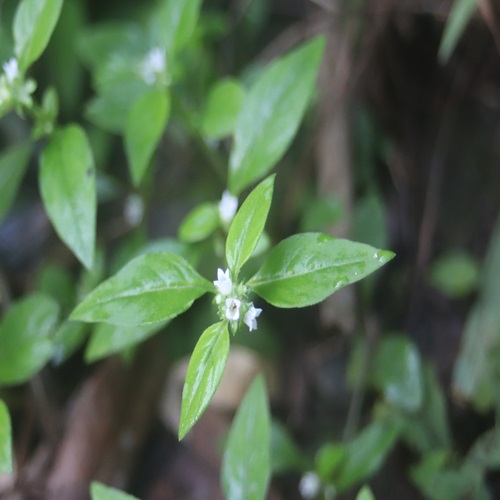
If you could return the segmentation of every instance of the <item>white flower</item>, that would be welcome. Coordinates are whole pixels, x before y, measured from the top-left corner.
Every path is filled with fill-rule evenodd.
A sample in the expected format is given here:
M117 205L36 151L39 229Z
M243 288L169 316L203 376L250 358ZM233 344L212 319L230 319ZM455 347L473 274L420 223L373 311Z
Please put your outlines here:
M9 61L3 64L3 70L7 79L8 83L12 84L16 78L20 76L18 64L17 60L15 58L11 58Z
M147 54L141 65L140 71L142 77L146 83L150 85L156 82L157 77L165 72L166 66L165 55L165 51L159 47L155 47Z
M257 328L257 323L256 318L261 314L262 310L263 309L257 308L255 308L252 303L250 307L244 317L244 321L247 326L248 326L250 332Z
M241 301L237 299L233 298L227 298L226 300L225 313L227 319L236 321L239 320L240 316L240 311Z
M306 499L311 499L315 498L318 494L320 490L321 486L321 482L317 474L313 472L306 472L302 477L299 483L299 490L302 497Z
M227 224L232 221L238 207L238 199L234 196L229 193L229 191L225 190L220 201L218 206L220 217L223 222Z
M217 277L218 279L213 282L217 289L223 295L228 295L231 293L233 285L230 275L230 270L228 269L224 272L220 267L217 271Z

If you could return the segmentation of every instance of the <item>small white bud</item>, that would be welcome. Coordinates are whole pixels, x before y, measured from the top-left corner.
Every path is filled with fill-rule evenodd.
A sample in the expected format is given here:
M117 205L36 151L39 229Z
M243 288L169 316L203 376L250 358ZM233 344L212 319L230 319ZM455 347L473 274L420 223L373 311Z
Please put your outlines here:
M321 486L321 482L317 474L313 472L306 472L302 477L299 483L299 490L302 497L307 500L315 498L318 494L320 490Z
M257 308L255 308L252 303L250 306L244 317L244 321L247 326L248 326L250 332L256 329L257 329L257 323L256 318L261 314L262 310L263 309Z
M233 219L238 207L238 199L234 196L229 193L229 191L225 190L219 203L218 207L221 220L226 224L229 224Z
M217 277L218 279L213 282L219 292L223 295L228 295L232 292L233 284L230 275L230 270L228 269L224 272L220 267L217 271Z

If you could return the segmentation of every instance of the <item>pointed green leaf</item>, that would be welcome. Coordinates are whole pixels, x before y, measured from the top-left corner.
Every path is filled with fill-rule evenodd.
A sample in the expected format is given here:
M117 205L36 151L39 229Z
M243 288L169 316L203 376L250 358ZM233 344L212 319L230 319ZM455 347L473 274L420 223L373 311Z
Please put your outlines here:
M179 427L179 441L183 438L201 416L210 402L219 384L223 374L229 351L229 335L227 322L223 321L212 325L203 332L195 347L190 360L183 389L181 412Z
M30 142L17 145L4 152L0 157L0 222L2 221L7 212L10 208L17 194L19 186L26 170L33 147L33 143Z
M101 483L95 481L91 483L91 500L139 500L135 497L114 488L108 487Z
M15 14L13 30L15 45L15 53L19 63L20 68L24 71L40 56L46 47L58 20L63 2L63 0L22 0L19 4Z
M260 269L247 284L259 295L272 305L286 308L303 307L319 303L334 292L347 285L358 281L377 269L394 257L392 251L378 250L368 245L335 238L322 233L305 233L292 236L282 241L271 250Z
M477 7L478 0L454 0L454 2L446 23L439 49L438 55L441 62L445 63L449 58L457 44L469 21L473 15Z
M245 92L239 81L228 78L219 81L212 87L208 95L206 104L201 117L201 131L203 135L217 139L230 135L233 131L236 123L237 117L244 101Z
M95 328L91 336L85 352L85 360L90 363L98 360L112 354L118 353L131 346L136 345L156 333L166 325L164 323L142 326L131 326L115 325L104 323L99 323Z
M135 186L139 185L143 177L163 134L168 118L170 111L170 97L165 90L157 90L147 93L138 98L131 108L128 115L124 136L126 153L128 158L133 182Z
M84 131L80 126L71 125L54 133L42 153L41 160L41 169L39 178L41 195L48 215L58 235L74 253L86 268L91 268L94 256L96 216L96 193L94 163L91 149Z
M275 176L273 175L263 181L251 192L238 211L233 220L230 227L226 243L226 260L234 278L236 278L242 266L252 254L257 246L266 222L272 200Z
M356 500L376 500L374 495L373 494L373 493L369 487L365 485L362 488L358 493L356 497Z
M57 303L50 297L37 293L23 299L9 308L0 325L0 384L16 384L23 383L43 367L52 355L53 349L52 335L58 318L59 310Z
M286 151L298 128L313 92L316 78L324 47L324 38L318 37L275 62L265 71L248 93L237 121L234 136L234 146L230 156L229 187L232 193L237 194L267 173Z
M152 33L153 43L166 50L168 56L171 57L177 52L184 47L193 35L197 22L201 4L201 0L162 0L157 11L154 12L151 29Z
M221 473L223 487L226 498L233 500L261 500L265 498L270 476L270 418L264 379L260 374L251 385L238 409L230 430L224 453Z
M104 322L119 325L144 325L161 322L174 317L188 309L196 299L208 291L213 290L213 285L195 271L187 261L180 256L165 252L160 252L141 255L132 260L114 276L105 281L86 297L72 313L70 319L88 322Z
M4 402L0 399L0 473L10 473L13 471L12 456L12 434L11 421L8 409Z
M219 226L220 220L218 206L214 203L204 203L194 208L184 219L179 229L179 239L184 242L191 243L202 241L212 234Z

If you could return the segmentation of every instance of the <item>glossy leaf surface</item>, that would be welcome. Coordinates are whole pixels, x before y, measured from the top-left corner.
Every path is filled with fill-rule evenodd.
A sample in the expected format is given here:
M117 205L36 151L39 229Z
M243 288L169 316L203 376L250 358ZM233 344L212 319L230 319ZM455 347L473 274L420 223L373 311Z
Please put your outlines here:
M308 306L320 302L336 291L363 278L393 258L394 254L388 251L378 250L368 245L341 239L337 239L325 234L317 233L306 233L292 236L282 241L271 250L260 269L248 282L252 290L274 306L287 308Z
M96 195L94 162L91 149L84 131L80 126L71 125L54 133L41 155L40 188L42 197L46 211L59 236L87 268L92 267L94 256L96 217Z
M183 390L181 412L179 427L179 441L183 438L201 416L210 402L219 384L223 374L229 351L229 334L227 322L219 322L208 327L201 335L195 347L189 363Z
M6 313L0 326L0 384L18 384L24 382L43 367L52 355L53 347L52 335L58 318L59 308L56 302L50 297L38 293L26 297L9 308Z
M295 134L301 121L312 94L324 47L324 39L319 37L301 46L268 67L249 91L237 120L234 135L234 146L230 155L229 188L233 194L238 194L251 184L264 176L284 154Z
M226 498L234 500L260 500L266 497L266 493L270 476L270 419L264 378L260 375L252 383L238 409L230 430L224 453L222 467L222 484Z
M243 264L248 260L257 246L266 222L272 200L274 184L274 174L260 183L248 196L236 214L231 224L228 234L226 244L226 259L229 267L232 271L232 275L236 277Z
M212 284L197 273L186 260L179 256L165 252L140 255L131 261L114 276L105 281L86 297L72 313L71 319L89 322L103 322L125 326L144 325L161 322L176 316L190 307L194 300L213 288Z

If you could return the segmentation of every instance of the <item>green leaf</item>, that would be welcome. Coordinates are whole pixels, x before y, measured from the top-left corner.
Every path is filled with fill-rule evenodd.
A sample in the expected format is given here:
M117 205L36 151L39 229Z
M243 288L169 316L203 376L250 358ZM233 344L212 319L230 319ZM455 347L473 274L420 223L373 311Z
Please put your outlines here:
M19 4L15 14L13 30L15 45L15 53L22 71L26 70L34 61L38 59L46 47L59 17L63 0L22 0Z
M133 182L135 186L138 186L142 180L148 166L163 134L168 118L170 111L170 97L165 90L156 90L147 93L139 97L132 106L128 115L124 136L126 153L128 158Z
M22 179L26 170L33 149L33 145L30 141L15 146L9 149L0 156L0 222L1 222L11 206L16 196Z
M43 367L52 355L53 349L52 335L58 318L59 310L57 303L50 297L37 293L26 297L8 309L0 326L0 384L18 384L24 382Z
M211 138L219 139L228 136L233 132L237 118L245 98L245 91L239 82L234 79L228 78L219 81L211 88L201 117L201 133Z
M154 11L151 28L153 44L165 49L169 57L171 57L185 46L192 36L195 30L199 14L201 4L201 0L163 0L160 5L158 10Z
M73 252L86 268L92 267L94 256L96 217L96 192L94 163L91 149L86 136L82 128L76 125L71 125L54 133L42 153L41 160L41 169L39 178L41 195L48 215L58 235Z
M105 323L99 323L95 328L91 336L85 352L85 360L90 363L110 355L120 352L129 347L136 345L145 340L162 329L166 325L163 323L144 326L133 326L113 325Z
M423 363L422 368L424 387L424 398L420 410L416 413L412 414L404 413L402 416L403 421L402 438L414 449L421 454L428 453L437 449L451 449L451 439L446 408L446 400L441 386L432 367L427 363Z
M482 434L475 442L468 453L467 460L470 464L480 468L481 469L498 469L500 466L500 432L497 428L493 428Z
M315 458L315 469L318 475L322 480L327 481L334 476L345 461L347 451L345 445L336 443L325 443L318 451Z
M439 59L443 64L448 60L457 44L469 21L472 17L477 7L477 0L455 0L448 18L441 41L438 54Z
M271 424L271 469L274 474L278 474L292 470L300 470L306 468L308 462L298 449L285 427L274 419Z
M237 121L234 134L234 146L230 155L229 188L233 194L237 194L254 182L264 176L283 155L297 131L314 89L316 77L325 44L324 38L318 37L276 61L264 72L248 93Z
M264 380L262 376L258 375L248 390L238 409L230 430L224 453L221 473L223 487L226 498L233 500L261 500L265 497L270 476L270 419Z
M114 276L104 282L86 297L72 313L70 319L91 322L104 322L124 326L143 325L161 322L174 317L188 309L196 299L208 291L213 290L213 284L202 277L181 257L167 252L144 254L132 260Z
M188 366L182 396L182 402L179 429L179 441L183 438L201 416L210 402L219 384L223 374L229 351L229 334L227 322L223 321L212 325L205 330L200 337L195 347Z
M377 348L373 362L373 369L371 377L371 381L376 388L383 392L386 401L408 412L415 412L421 407L423 398L423 377L420 357L416 348L409 340L401 336L393 336L384 338Z
M91 483L91 500L138 500L137 498L131 495L125 493L121 491L104 485L104 484L95 481Z
M500 353L500 341L498 333L500 322L500 309L498 305L498 298L500 294L500 281L498 277L500 273L500 218L498 218L489 245L488 251L482 271L482 283L479 299L468 316L462 337L462 345L454 367L453 380L453 391L455 396L464 399L473 401L478 409L483 410L491 406L498 386L498 365Z
M387 418L386 419L373 422L369 425L356 437L347 445L346 457L341 469L339 475L336 485L339 491L344 491L360 481L371 476L381 467L388 453L394 445L399 435L400 425L396 419Z
M467 254L463 252L455 252L447 253L434 262L430 270L429 277L429 282L444 294L452 298L459 298L464 297L474 291L477 287L479 283L479 270L476 261Z
M341 200L336 196L331 195L326 197L311 197L304 203L300 221L300 232L310 232L323 231L330 225L338 221L342 217L343 211Z
M282 241L271 250L260 269L247 284L259 295L272 305L286 308L303 307L318 303L334 292L347 285L358 281L377 269L394 257L392 251L378 250L368 245L335 238L322 233L305 233L292 236Z
M53 338L54 346L52 360L55 365L58 365L62 363L72 355L83 343L85 341L88 329L88 325L80 322L68 321L64 321L56 330Z
M179 229L179 239L184 242L191 243L202 241L212 234L219 226L220 221L218 208L217 204L211 203L204 203L194 208L184 219Z
M272 200L275 174L260 183L249 195L236 214L231 224L228 234L226 244L226 258L228 265L232 272L232 276L236 279L240 269L252 254L258 243L266 222Z
M12 434L11 421L8 409L4 402L0 399L0 473L12 473L13 469L12 458Z
M356 497L356 500L375 500L375 497L369 487L365 485L362 488L358 493Z

